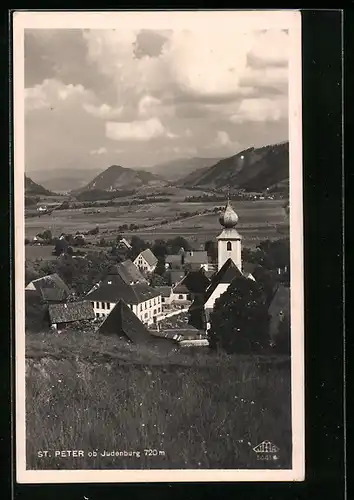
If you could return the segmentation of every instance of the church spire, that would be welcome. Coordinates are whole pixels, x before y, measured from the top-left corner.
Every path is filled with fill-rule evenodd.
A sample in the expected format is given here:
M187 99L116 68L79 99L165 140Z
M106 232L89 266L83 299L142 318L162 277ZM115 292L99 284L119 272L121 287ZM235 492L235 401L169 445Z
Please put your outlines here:
M228 191L227 203L224 212L220 215L219 220L220 224L225 228L229 228L227 229L234 228L237 224L238 220L238 216L232 207L230 201L229 197L229 193Z

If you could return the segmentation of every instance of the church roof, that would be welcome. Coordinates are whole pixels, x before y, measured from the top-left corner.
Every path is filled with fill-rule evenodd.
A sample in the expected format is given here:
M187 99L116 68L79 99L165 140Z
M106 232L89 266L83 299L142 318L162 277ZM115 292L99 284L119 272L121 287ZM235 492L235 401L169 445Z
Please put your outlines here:
M205 301L207 301L219 284L230 284L235 278L240 277L245 278L242 273L230 257L223 265L217 273L213 276L210 284L206 291Z

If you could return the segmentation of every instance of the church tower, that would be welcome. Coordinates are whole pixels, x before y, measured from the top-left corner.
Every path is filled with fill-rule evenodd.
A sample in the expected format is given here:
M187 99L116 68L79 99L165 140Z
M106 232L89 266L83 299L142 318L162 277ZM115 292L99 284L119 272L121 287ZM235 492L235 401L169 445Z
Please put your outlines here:
M220 216L219 221L224 228L220 235L217 237L218 243L218 271L230 257L242 273L241 241L241 236L235 228L238 222L238 217L228 200L227 204L224 211Z

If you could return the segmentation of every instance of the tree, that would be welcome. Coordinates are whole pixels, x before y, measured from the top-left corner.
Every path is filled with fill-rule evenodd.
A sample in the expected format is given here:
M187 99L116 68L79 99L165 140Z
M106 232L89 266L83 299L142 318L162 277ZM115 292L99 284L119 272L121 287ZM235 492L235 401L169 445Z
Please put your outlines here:
M207 240L209 241L206 241L204 248L207 253L208 257L210 258L212 262L216 262L218 258L218 251L217 244L216 242L212 240Z
M277 274L259 265L254 268L252 274L256 281L262 288L266 296L267 300L270 300L273 294L275 288L277 284Z
M66 239L58 239L55 243L53 254L58 256L66 252L68 247L68 243Z
M232 282L224 294L215 302L214 309L211 314L211 325L209 337L210 347L214 349L221 348L228 352L245 353L259 353L264 348L269 345L269 317L265 294L261 287L255 281L242 277L238 277Z
M158 259L163 258L163 260L168 253L168 248L165 240L158 239L157 241L156 239L151 249L154 254Z
M148 244L143 240L137 236L134 235L131 239L131 243L132 248L130 252L131 252L131 257L133 261L137 256L138 256L140 252L148 248Z
M160 275L155 272L155 273L152 274L150 280L150 286L155 287L163 286L167 286L167 279L164 277Z
M39 234L37 235L40 237L44 240L45 240L49 243L51 243L53 239L51 230L48 229Z
M162 276L164 275L166 271L165 264L165 259L163 258L159 258L155 269L155 274Z
M171 253L172 254L177 254L181 247L185 250L190 250L191 248L190 244L189 243L186 239L181 236L178 236L174 238L167 241L167 245L170 247Z

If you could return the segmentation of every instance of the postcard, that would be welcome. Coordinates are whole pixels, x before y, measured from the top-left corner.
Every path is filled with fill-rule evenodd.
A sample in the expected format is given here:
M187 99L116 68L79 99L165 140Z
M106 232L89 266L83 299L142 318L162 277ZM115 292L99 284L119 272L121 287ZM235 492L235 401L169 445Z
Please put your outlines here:
M14 206L15 234L16 470L18 483L102 483L252 481L304 481L304 349L301 73L301 16L299 11L214 11L16 11L13 15Z

